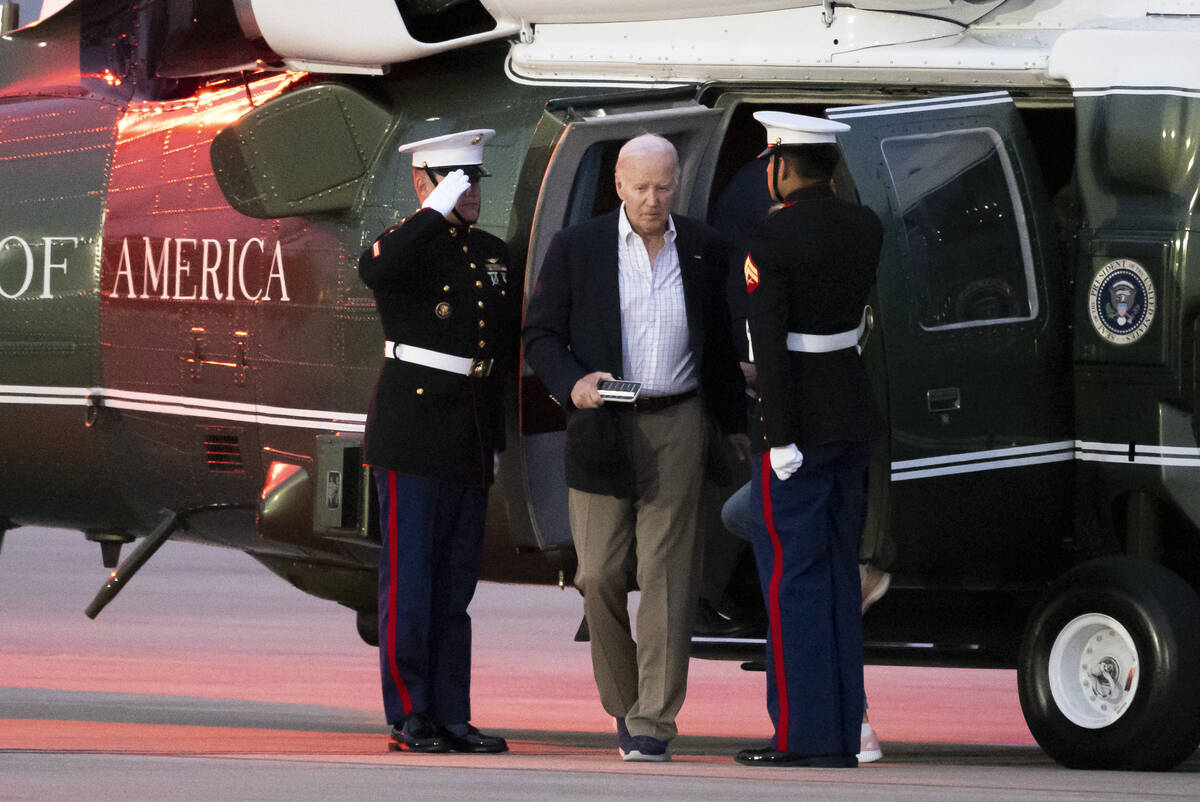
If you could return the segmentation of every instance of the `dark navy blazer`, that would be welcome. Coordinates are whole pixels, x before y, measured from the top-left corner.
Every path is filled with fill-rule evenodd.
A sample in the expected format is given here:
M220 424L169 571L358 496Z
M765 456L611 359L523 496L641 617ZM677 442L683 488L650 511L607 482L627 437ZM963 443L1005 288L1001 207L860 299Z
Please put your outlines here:
M523 338L526 360L557 402L571 415L577 412L570 400L571 389L582 376L595 371L605 371L623 379L622 334L618 272L618 210L556 233L527 301ZM679 258L692 352L696 360L704 405L724 433L745 432L742 377L731 338L724 286L728 270L726 246L714 229L675 214L676 248ZM577 450L568 442L567 485L592 492L606 492L607 482L570 455Z

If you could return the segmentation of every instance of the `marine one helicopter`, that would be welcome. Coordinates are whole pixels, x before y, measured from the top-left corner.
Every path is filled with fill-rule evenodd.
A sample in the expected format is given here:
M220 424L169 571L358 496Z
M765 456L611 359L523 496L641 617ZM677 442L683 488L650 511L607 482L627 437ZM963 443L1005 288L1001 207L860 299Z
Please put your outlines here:
M480 225L506 239L529 287L553 232L615 206L610 175L618 145L644 130L670 137L682 158L678 211L708 220L740 167L762 147L753 111L776 108L849 122L836 188L872 207L884 221L885 243L865 352L891 432L874 455L862 557L893 573L893 590L865 616L869 661L1015 667L1028 726L1048 754L1074 768L1168 769L1188 757L1200 738L1200 257L1190 248L1200 183L1200 1L910 0L847 2L664 0L342 0L74 0L0 36L0 530L31 524L80 529L115 568L121 544L141 538L87 610L93 617L169 537L240 548L299 589L357 610L360 633L372 637L378 536L359 445L382 336L370 293L355 275L358 253L417 203L398 143L470 128L494 127ZM562 472L563 417L533 374L513 375L505 407L510 434L489 512L485 577L505 581L569 584L574 569ZM761 640L696 639L697 654L746 657L762 650Z

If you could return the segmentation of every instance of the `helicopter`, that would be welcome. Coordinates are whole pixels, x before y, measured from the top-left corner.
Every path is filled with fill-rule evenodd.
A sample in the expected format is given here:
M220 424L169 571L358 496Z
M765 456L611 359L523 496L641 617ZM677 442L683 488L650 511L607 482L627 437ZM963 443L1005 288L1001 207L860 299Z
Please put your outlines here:
M554 233L617 205L609 176L621 143L648 130L668 137L680 153L679 213L707 220L738 170L763 147L753 111L779 109L848 122L836 187L880 215L885 237L864 357L891 431L872 456L862 556L893 573L892 590L864 618L868 662L1016 667L1024 714L1039 745L1067 767L1169 769L1200 743L1200 556L1199 265L1189 244L1200 183L1199 3L1153 0L1068 4L1044 0L902 0L850 3L749 0L734 12L710 0L557 5L538 0L355 0L338 5L280 0L74 0L0 37L0 532L23 524L74 528L99 544L110 575L87 612L94 617L169 538L239 548L303 591L354 609L362 636L373 637L378 530L360 443L382 335L370 292L356 276L357 255L382 231L418 206L397 144L468 128L493 127L480 226L504 238L528 288ZM488 507L484 579L568 585L574 569L562 464L564 418L534 374L520 367L504 400L509 437ZM761 639L694 638L695 655L745 658L762 651ZM121 562L121 545L141 540Z

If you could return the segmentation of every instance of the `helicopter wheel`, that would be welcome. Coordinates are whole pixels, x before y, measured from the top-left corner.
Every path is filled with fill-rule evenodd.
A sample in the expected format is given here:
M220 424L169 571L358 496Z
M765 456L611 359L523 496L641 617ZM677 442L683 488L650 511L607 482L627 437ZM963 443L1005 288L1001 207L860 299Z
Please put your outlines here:
M1080 565L1055 582L1032 615L1022 643L1018 674L1020 702L1028 725L1039 745L1053 758L1067 767L1083 769L1168 770L1190 756L1200 741L1200 599L1181 577L1160 565L1125 557L1105 557Z

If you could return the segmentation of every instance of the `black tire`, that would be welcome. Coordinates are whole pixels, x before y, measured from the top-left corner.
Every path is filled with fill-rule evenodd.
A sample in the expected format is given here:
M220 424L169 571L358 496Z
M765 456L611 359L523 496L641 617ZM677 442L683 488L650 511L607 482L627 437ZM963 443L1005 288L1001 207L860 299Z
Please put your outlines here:
M1031 616L1024 635L1018 667L1019 696L1025 719L1038 744L1053 758L1067 767L1082 769L1169 770L1195 752L1200 733L1200 596L1175 573L1155 563L1117 556L1097 559L1080 565L1060 578L1041 600ZM1115 638L1101 626L1088 630L1085 624L1110 619L1126 631ZM1089 686L1082 667L1097 664L1112 671L1085 674L1100 681ZM1136 660L1110 658L1132 642ZM1096 708L1098 721L1085 719L1087 726L1080 726L1080 707L1087 713ZM1052 677L1051 655L1058 640L1058 678ZM1099 685L1101 693L1115 694L1120 702L1111 702L1088 690ZM1083 641L1083 650L1073 662L1069 646ZM1091 641L1085 638L1089 631L1098 633ZM1058 700L1051 681L1058 681Z

